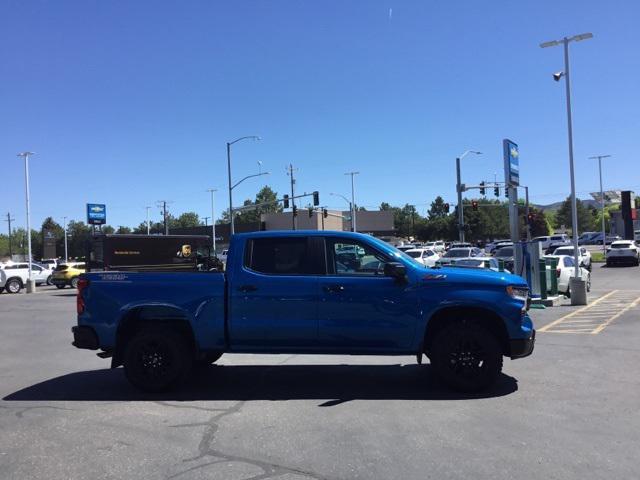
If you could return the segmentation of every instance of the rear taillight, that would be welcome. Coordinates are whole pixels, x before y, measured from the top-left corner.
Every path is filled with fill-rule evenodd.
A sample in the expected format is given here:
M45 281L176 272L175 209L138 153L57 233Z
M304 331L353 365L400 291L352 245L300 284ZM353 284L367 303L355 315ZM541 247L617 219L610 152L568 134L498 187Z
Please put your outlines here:
M84 311L85 307L83 295L84 290L89 287L89 280L84 278L80 278L77 284L77 313L81 315Z
M561 269L557 268L559 269L556 269L556 276L558 279L561 275Z

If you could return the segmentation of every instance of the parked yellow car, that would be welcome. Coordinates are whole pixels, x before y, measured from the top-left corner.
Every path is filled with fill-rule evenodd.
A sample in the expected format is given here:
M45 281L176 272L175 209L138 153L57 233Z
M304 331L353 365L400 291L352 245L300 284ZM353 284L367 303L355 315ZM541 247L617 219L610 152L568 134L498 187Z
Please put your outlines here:
M68 285L75 289L77 285L80 274L85 273L85 262L70 262L68 263L62 264L55 268L51 278L51 281L57 288L62 289Z

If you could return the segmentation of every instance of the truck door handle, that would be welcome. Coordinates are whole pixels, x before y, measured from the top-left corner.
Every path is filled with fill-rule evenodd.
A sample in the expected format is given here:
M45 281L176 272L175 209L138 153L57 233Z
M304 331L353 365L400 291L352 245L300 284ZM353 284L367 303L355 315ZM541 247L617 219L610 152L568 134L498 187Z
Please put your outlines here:
M243 285L239 287L238 286L238 290L245 293L250 292L256 291L259 289L254 285Z
M329 286L325 286L324 289L326 292L331 293L335 293L344 291L344 286L342 285L331 285Z

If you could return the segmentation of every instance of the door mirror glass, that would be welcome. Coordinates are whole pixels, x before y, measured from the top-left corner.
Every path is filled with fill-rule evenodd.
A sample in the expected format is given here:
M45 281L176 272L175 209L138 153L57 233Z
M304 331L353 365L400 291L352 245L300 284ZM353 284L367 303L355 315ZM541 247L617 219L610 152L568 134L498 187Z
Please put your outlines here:
M400 280L405 278L406 272L406 267L402 263L396 262L387 262L384 267L384 272L385 276L392 277Z

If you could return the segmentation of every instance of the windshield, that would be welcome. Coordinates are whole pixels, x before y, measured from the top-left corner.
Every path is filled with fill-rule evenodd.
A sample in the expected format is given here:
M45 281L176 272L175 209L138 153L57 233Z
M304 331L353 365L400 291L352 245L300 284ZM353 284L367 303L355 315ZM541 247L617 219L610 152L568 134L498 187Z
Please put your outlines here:
M554 254L557 255L573 255L573 249L572 247L566 248L568 247L563 247L555 250Z
M444 256L450 258L460 258L469 257L470 255L470 250L468 249L452 249L447 252Z
M499 249L496 254L497 257L510 257L514 255L513 251L513 247L505 247Z
M611 248L618 249L627 249L632 247L632 244L630 243L616 243L618 244L613 244L612 243Z
M418 251L409 251L404 253L408 254L407 255L413 258L420 258L422 252Z

